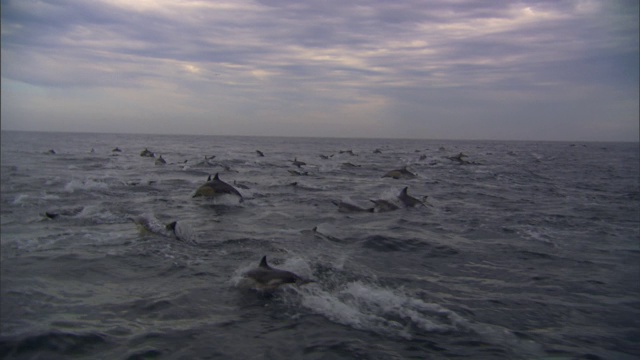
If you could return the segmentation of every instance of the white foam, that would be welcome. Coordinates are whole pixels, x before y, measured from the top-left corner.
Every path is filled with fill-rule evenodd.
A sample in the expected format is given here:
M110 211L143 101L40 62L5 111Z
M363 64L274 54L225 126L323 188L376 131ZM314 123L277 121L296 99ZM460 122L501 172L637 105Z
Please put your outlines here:
M14 200L12 202L13 205L21 204L23 201L29 197L29 195L25 194L18 194Z
M474 322L436 303L429 303L406 294L401 290L394 290L355 280L334 291L328 291L315 284L301 287L290 287L301 296L301 305L314 312L322 315L332 321L358 329L376 332L381 334L411 339L420 332L473 332L489 342L507 347L519 354L524 354L535 357L541 356L544 352L541 346L533 341L519 338L509 329L494 325Z
M412 332L417 329L428 332L444 332L462 329L468 329L468 321L455 313L437 304L427 303L419 299L413 298L397 290L393 290L366 283L357 281L348 283L337 291L326 291L317 286L308 286L299 288L298 292L302 295L301 304L305 307L328 318L333 321L359 329L406 338L412 338Z
M177 221L175 228L175 234L177 238L181 241L194 245L198 244L198 239L197 234L193 231L191 227L187 225L180 221Z
M60 196L52 194L47 194L46 192L42 192L42 199L45 200L55 200L60 199Z
M103 189L107 189L109 188L108 184L104 183L105 182L98 181L91 179L80 180L76 179L73 179L65 185L65 190L68 192L73 192L76 190L86 190Z

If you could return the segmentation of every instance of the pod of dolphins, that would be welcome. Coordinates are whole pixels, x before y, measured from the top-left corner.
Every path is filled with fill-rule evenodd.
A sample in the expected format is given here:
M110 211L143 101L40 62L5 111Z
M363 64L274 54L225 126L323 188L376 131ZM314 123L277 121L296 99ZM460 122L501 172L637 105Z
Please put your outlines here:
M287 284L302 285L315 282L313 280L304 278L292 272L271 267L267 261L267 257L263 256L258 266L244 273L244 277L253 281L255 290L270 291ZM192 197L214 198L229 195L237 197L241 204L244 200L242 194L233 186L221 180L218 172L212 178L210 174L206 182L197 188ZM131 220L144 231L150 232L191 244L196 246L197 242L182 235L177 220L163 226L159 226L150 223L148 219L139 217ZM399 209L398 205L391 201L383 199L369 199L373 203L373 207L363 207L344 201L331 201L337 207L339 212L347 213L358 212L368 212L373 213L393 211ZM406 185L396 197L405 208L433 206L426 202L427 196L420 200L408 194L408 188ZM406 166L399 169L392 170L384 174L381 178L404 179L415 179L417 175L408 170ZM471 164L463 159L467 155L461 153L447 158L460 164ZM140 156L155 158L156 154L146 148L140 153ZM291 161L292 165L301 168L307 164L295 158ZM168 164L161 154L155 161L156 166ZM57 218L61 213L46 212L45 216L50 219ZM355 168L360 166L347 162L342 164L342 168ZM288 171L293 175L301 176L310 174L292 170ZM346 154L357 156L352 150L341 150L339 154ZM257 157L265 157L264 152L256 150ZM204 161L208 163L216 156L209 157L205 156ZM116 146L111 152L122 152ZM333 156L319 155L323 160ZM381 153L381 149L376 149L373 153ZM55 150L50 150L47 154L55 154Z

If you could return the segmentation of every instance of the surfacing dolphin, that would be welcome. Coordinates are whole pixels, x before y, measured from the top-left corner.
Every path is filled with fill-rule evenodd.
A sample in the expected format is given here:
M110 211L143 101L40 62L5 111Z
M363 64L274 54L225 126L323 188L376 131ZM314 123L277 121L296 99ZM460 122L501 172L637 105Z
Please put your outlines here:
M393 211L399 209L399 207L393 203L389 201L382 199L375 200L371 199L370 201L374 203L374 207L372 212L386 212Z
M162 158L162 156L161 154L157 160L156 158L155 165L164 165L166 164L166 160Z
M411 196L407 194L408 187L404 187L398 196L398 199L407 207L413 207L421 205L422 206L426 206L424 202L418 199Z
M171 233L172 233L175 238L180 241L186 243L193 245L197 245L198 244L194 236L190 233L186 227L180 225L177 221L173 221L165 226L165 229Z
M141 233L149 233L175 239L179 241L193 245L198 245L194 235L190 233L187 227L180 225L176 220L163 226L156 219L143 216L140 216L135 218L130 218L137 226Z
M469 156L463 153L461 151L458 155L449 157L447 158L453 161L456 161L460 164L469 164L470 162L462 158L467 157Z
M348 202L342 201L337 201L333 200L332 203L338 207L338 212L344 213L363 212L374 212L374 208L363 208L354 204Z
M416 177L416 175L410 171L406 167L400 168L402 169L393 170L388 172L384 175L381 177L390 177L394 179L411 179Z
M299 161L297 160L297 156L292 162L293 164L294 165L300 168L301 167L307 165L305 162Z
M244 274L246 277L254 281L257 289L264 290L273 290L284 284L289 284L302 285L313 282L313 280L303 278L292 272L271 267L267 262L266 256L263 256L258 267L250 270Z
M146 148L140 153L140 156L145 157L155 157L155 154Z
M239 202L243 202L244 200L240 192L231 185L219 179L218 173L217 172L212 180L209 175L207 183L206 183L198 188L193 196L194 197L213 197L228 194L235 195L239 197Z

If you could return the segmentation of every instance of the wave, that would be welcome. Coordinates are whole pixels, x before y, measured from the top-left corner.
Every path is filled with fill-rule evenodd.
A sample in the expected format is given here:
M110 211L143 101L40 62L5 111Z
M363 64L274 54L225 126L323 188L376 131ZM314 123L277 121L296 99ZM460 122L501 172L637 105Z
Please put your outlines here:
M50 354L51 358L57 358L61 355L70 357L73 356L90 354L97 346L107 345L109 342L105 335L98 333L79 333L63 332L52 330L41 333L8 337L4 336L0 338L0 357L6 359L31 355L40 358L48 358L46 354Z

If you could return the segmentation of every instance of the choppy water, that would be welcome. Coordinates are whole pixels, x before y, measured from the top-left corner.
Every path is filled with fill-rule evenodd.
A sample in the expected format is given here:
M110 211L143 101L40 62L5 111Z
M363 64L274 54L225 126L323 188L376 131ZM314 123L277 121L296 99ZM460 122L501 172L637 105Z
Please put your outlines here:
M101 358L106 359L166 358L171 359L447 359L461 357L489 359L547 358L634 359L640 356L639 144L605 143L467 142L444 141L124 135L2 132L0 356L7 359ZM274 266L317 280L316 284L285 288L269 296L241 286L242 273L257 265L264 254ZM399 205L397 195L405 185L416 199L428 195L429 207L403 208L388 212L342 213L332 200L370 207L370 199L386 199ZM231 196L211 201L192 197L197 187L217 171L225 182L235 183L246 200L241 203ZM155 227L176 220L191 245L157 233L141 232L130 219L143 217ZM418 175L412 180L381 178L387 171L404 167ZM139 153L145 148L162 155L168 164L162 167ZM462 152L468 155L466 165L446 158ZM294 158L307 163L302 169L291 165ZM59 215L49 220L44 212ZM204 155L217 157L204 163Z

